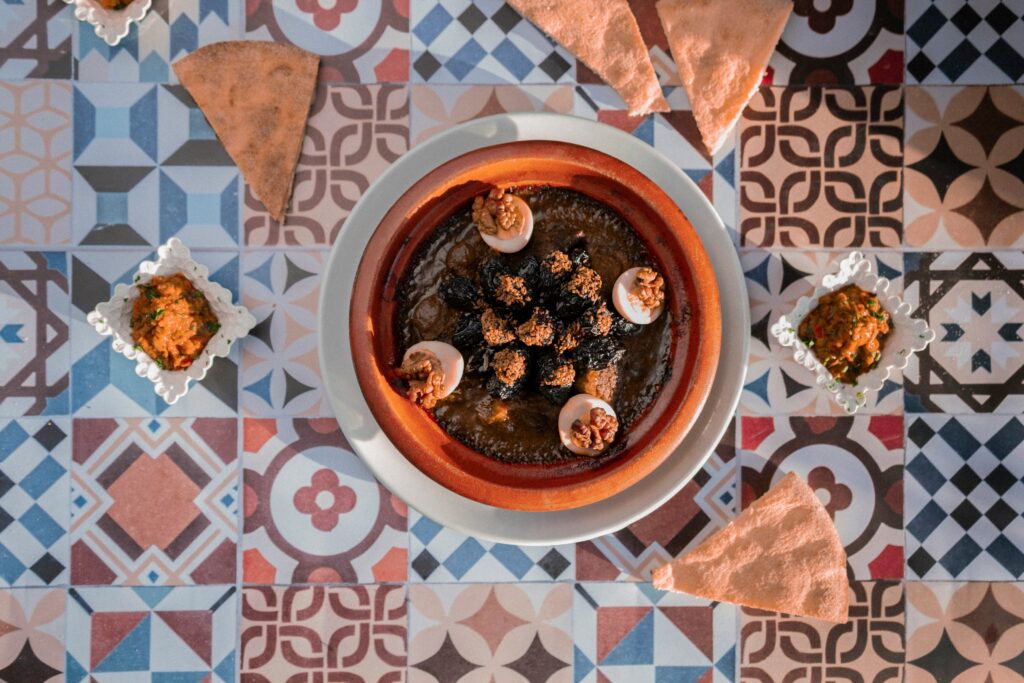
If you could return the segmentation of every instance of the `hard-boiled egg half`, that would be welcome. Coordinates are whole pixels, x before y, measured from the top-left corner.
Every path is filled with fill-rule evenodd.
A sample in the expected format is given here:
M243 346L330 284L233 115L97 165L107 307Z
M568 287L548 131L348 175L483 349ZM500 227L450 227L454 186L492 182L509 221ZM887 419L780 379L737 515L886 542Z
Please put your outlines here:
M527 203L516 195L506 194L510 199L511 206L520 218L510 230L499 228L495 234L489 234L478 226L479 233L484 242L493 249L502 253L515 253L526 247L532 237L534 225L532 211Z
M456 389L462 378L464 371L464 360L461 353L453 346L447 343L438 341L423 341L412 345L408 348L403 357L403 365L413 353L422 352L430 354L437 358L440 364L443 377L442 386L442 395L437 398L447 397Z
M664 301L658 306L651 308L643 305L635 296L631 296L637 287L637 273L643 269L639 267L634 267L623 272L616 280L613 286L612 293L613 304L620 315L628 321L640 325L650 324L659 317L664 308Z
M592 395L580 393L573 396L564 404L559 413L558 424L559 437L563 445L576 455L593 456L598 455L603 449L584 448L575 443L572 438L572 426L577 419L589 423L591 411L596 408L602 408L609 416L616 417L614 410L608 403Z

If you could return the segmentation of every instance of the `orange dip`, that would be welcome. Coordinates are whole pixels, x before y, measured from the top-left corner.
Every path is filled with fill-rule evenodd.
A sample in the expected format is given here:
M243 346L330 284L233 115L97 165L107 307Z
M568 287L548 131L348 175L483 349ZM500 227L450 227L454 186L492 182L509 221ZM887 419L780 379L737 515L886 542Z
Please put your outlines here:
M200 354L220 327L218 320L205 296L181 272L166 276L154 276L148 282L138 285L140 292L133 305L131 320L131 333L136 346L153 359L159 367L169 370L182 370L188 368Z
M833 377L844 383L855 384L857 376L874 368L879 362L883 341L890 331L890 316L880 305L876 296L854 285L849 285L841 289L822 296L816 308L807 315L800 325L798 332L803 343L812 349L821 363L829 370Z

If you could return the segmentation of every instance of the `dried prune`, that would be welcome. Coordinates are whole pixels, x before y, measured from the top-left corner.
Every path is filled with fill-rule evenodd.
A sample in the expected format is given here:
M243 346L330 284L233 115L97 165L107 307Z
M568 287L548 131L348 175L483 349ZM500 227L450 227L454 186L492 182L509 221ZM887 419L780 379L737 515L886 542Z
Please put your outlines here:
M584 336L607 336L611 331L614 320L611 312L605 303L601 302L596 306L586 310L580 318L580 330Z
M583 243L578 243L569 250L569 258L574 267L586 266L590 266L591 262L591 258L589 253Z
M480 296L480 291L470 278L457 276L451 276L442 281L439 290L440 297L452 307L464 310L472 310Z
M452 334L452 344L457 348L464 352L480 346L484 343L483 329L479 316L473 313L465 313L458 319Z
M536 375L536 386L539 393L556 405L560 405L566 401L573 392L573 386L576 376L575 368L570 360L565 356L550 354L546 354L537 360Z
M582 341L573 353L578 370L591 369L601 369L619 361L625 351L617 341L609 337L592 337Z
M538 387L538 393L555 405L563 405L570 397L574 391L573 386L542 385Z
M564 251L556 250L548 254L540 264L538 286L540 292L546 294L554 290L569 277L573 268L572 262Z
M612 319L610 334L613 336L633 336L642 332L642 326L629 321L613 310L610 312Z
M496 258L492 258L482 264L479 271L479 277L480 283L484 296L489 300L493 302L497 301L496 297L501 283L501 276L508 275L508 270L505 264L500 260Z
M495 398L502 400L507 400L517 395L525 388L527 383L525 379L520 380L513 384L507 384L499 380L493 373L487 380L486 387L490 395Z
M529 291L533 292L537 290L541 270L539 261L534 256L526 256L520 263L515 274L523 279Z
M491 370L493 374L489 378L487 384L488 391L496 398L506 399L519 392L526 386L529 375L529 356L523 348L510 347L498 351L493 354L491 361Z
M493 350L489 347L483 346L479 346L474 349L467 349L464 354L465 362L465 372L472 374L484 374L490 369L491 359L493 355Z

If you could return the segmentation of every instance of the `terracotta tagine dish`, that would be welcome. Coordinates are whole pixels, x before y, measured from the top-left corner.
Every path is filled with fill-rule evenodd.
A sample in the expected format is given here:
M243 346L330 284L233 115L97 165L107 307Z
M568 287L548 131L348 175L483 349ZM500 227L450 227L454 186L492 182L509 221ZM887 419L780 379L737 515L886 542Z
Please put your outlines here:
M436 482L472 500L507 509L538 511L580 507L618 493L652 472L682 441L702 408L712 384L722 341L718 290L708 257L687 218L662 190L628 164L588 148L547 140L498 145L473 151L437 167L399 197L375 231L359 263L351 302L350 343L360 388L383 431L405 457Z

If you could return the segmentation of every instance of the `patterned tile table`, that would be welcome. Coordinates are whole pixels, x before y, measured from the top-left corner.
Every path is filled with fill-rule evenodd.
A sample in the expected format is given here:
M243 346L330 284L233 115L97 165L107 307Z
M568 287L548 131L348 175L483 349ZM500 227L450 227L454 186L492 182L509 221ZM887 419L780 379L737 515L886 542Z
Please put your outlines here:
M630 0L673 112L631 119L613 91L501 0L161 0L117 47L106 46L61 0L0 0L0 682L325 683L721 683L865 682L1000 683L1024 680L1024 88L1024 0L799 0L762 84L721 153L705 155L651 0ZM624 529L577 545L519 547L467 537L408 507L376 482L349 446L325 399L316 352L318 287L329 250L365 189L408 150L463 120L506 112L551 111L606 122L651 145L679 166L714 203L737 247L751 301L751 348L739 411L703 470L663 507ZM790 470L807 477L833 516L849 556L851 623L842 627L656 591L649 570L692 549ZM290 212L280 225L264 212L169 65L201 45L225 39L281 41L319 53L323 62ZM170 236L180 236L258 319L253 333L178 405L166 407L86 323L85 314ZM938 333L937 340L852 417L843 416L767 332L770 324L852 249L861 249Z

